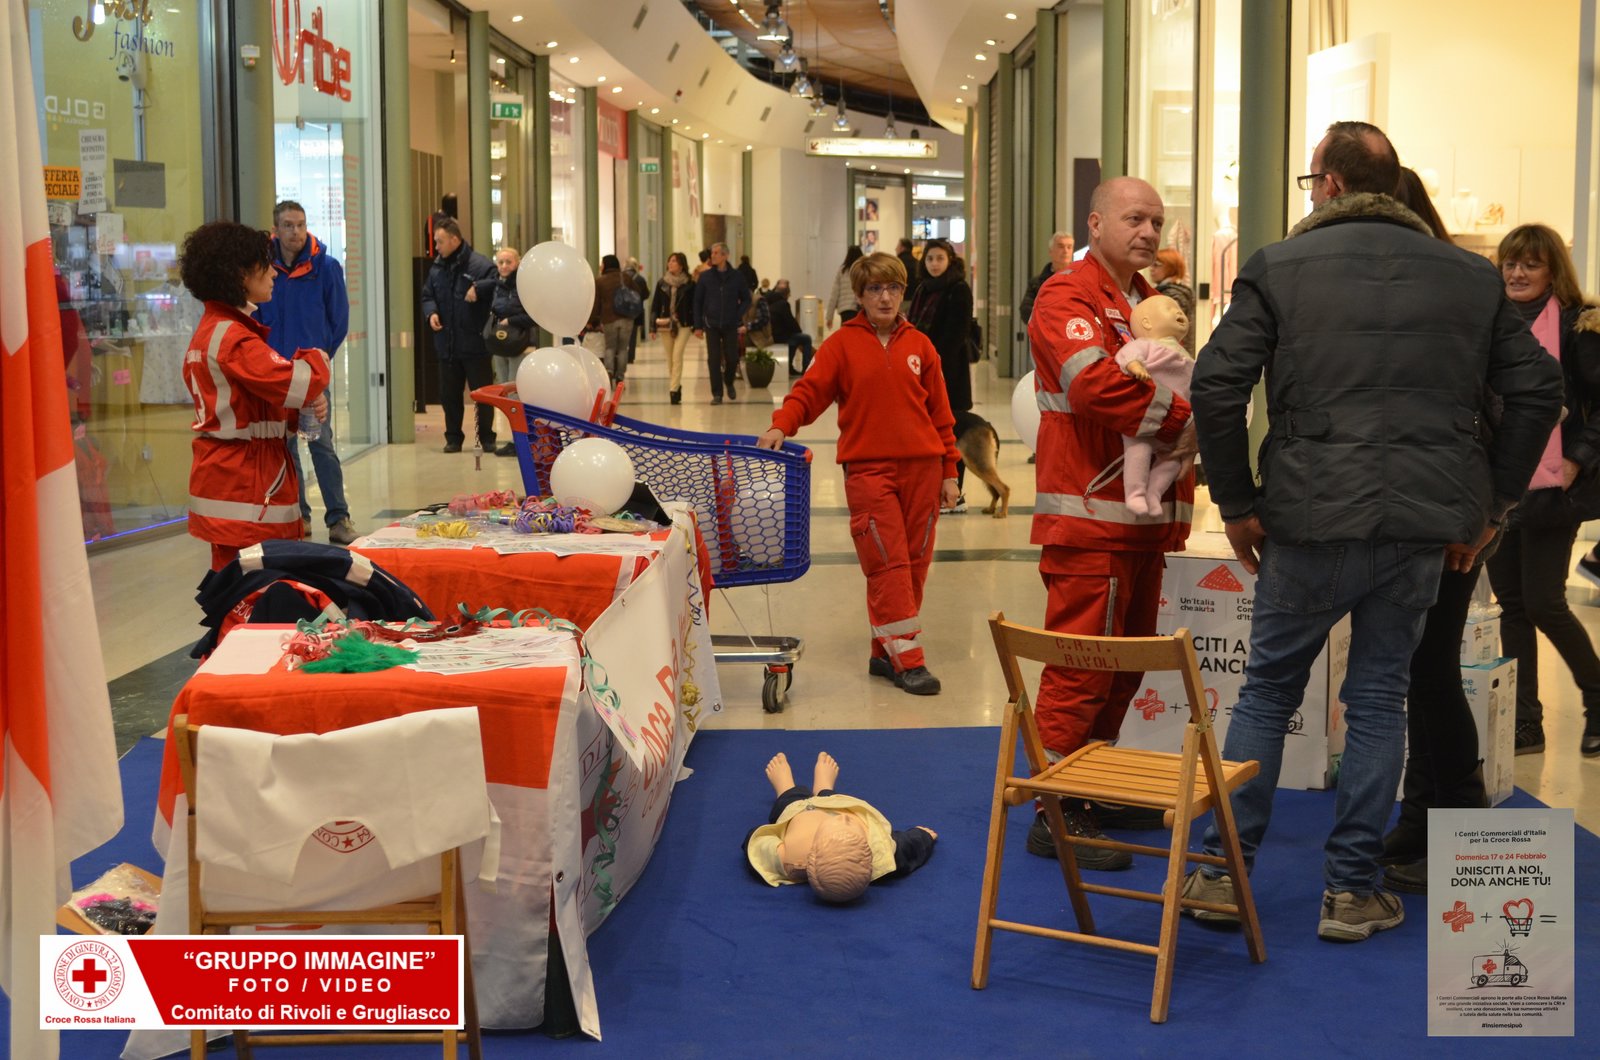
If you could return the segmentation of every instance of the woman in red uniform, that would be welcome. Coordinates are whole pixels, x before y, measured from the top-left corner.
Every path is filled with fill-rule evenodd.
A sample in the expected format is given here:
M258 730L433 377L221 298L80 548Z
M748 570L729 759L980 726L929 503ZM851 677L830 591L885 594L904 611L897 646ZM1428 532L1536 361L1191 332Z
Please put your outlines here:
M244 548L270 538L298 539L301 535L297 479L285 441L302 407L310 406L325 420L329 365L323 350L299 350L291 361L281 358L266 342L268 328L250 317L258 304L272 298L273 274L268 234L231 221L205 223L185 237L180 259L181 280L195 298L204 303L204 312L185 358L182 377L196 404L188 513L189 533L212 544L212 569L222 569Z
M953 506L958 498L953 420L938 354L930 341L899 314L907 279L903 264L891 254L875 252L850 266L850 283L861 310L824 341L810 367L774 413L771 427L757 443L772 450L838 401L838 460L844 466L851 535L867 582L867 605L872 637L869 673L887 678L912 695L937 695L941 683L927 668L920 640L920 609L940 505Z

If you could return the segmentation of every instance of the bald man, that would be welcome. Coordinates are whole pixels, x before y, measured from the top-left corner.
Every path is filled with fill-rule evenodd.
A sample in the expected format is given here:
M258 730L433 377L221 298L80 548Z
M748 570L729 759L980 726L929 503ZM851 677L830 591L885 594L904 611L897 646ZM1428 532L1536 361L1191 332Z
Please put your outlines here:
M1040 569L1047 591L1046 626L1053 631L1083 635L1146 636L1155 634L1164 552L1180 550L1189 533L1194 489L1192 470L1181 477L1163 498L1159 514L1137 515L1128 508L1118 468L1125 436L1138 436L1179 455L1194 451L1189 403L1169 390L1123 374L1113 356L1132 337L1129 322L1134 304L1156 292L1138 272L1153 263L1164 221L1164 205L1152 185L1126 176L1101 183L1092 194L1088 219L1089 253L1050 276L1039 289L1029 324L1040 416L1036 465L1037 499L1030 541L1042 546ZM1046 750L1065 757L1092 739L1115 739L1142 674L1093 673L1046 667L1034 709ZM1098 837L1104 813L1117 812L1124 827L1156 827L1155 822L1129 808L1064 805L1070 833ZM1126 852L1074 846L1080 868L1121 870L1132 863ZM1029 834L1028 849L1039 856L1055 857L1054 844L1041 812Z

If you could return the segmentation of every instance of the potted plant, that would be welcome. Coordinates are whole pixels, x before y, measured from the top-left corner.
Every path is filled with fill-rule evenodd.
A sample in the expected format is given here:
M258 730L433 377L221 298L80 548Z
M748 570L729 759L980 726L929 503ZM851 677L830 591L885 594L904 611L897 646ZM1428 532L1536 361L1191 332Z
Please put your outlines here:
M765 346L753 346L744 353L746 381L751 388L764 388L768 386L775 372L776 362L770 351Z

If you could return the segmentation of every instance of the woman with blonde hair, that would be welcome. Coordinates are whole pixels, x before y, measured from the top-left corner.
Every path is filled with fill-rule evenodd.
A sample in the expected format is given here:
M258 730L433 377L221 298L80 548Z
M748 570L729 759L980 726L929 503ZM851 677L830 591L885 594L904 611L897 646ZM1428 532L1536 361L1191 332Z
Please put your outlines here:
M862 309L825 340L812 363L773 415L770 429L757 440L762 448L775 449L837 401L839 434L836 459L843 465L851 534L867 583L867 609L871 632L868 674L887 678L910 694L929 695L940 692L940 682L927 668L922 645L920 611L940 506L952 507L958 497L953 422L938 352L928 338L899 315L907 278L903 264L893 254L877 253L857 259L849 271L853 294Z
M1497 254L1507 297L1528 322L1535 338L1560 362L1565 384L1565 416L1553 433L1523 501L1511 513L1500 549L1487 563L1490 580L1501 606L1503 652L1518 659L1516 754L1530 754L1544 751L1543 709L1539 697L1537 632L1543 632L1569 669L1582 697L1586 722L1579 748L1585 757L1600 756L1600 661L1588 634L1567 603L1565 587L1571 551L1581 522L1600 516L1600 309L1585 301L1563 238L1547 225L1532 224L1516 227L1502 240Z

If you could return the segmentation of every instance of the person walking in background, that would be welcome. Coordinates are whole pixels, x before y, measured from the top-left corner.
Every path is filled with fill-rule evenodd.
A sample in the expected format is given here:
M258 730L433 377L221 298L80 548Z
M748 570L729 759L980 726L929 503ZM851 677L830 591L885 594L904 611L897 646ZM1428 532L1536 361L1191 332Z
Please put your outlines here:
M616 307L617 292L628 282L621 271L619 259L613 254L607 254L602 259L601 273L596 279L594 301L587 330L591 333L598 332L604 337L601 359L613 387L624 378L628 364L628 341L635 319L620 314Z
M907 289L905 295L905 301L908 305L914 301L917 287L917 278L919 274L919 263L914 251L914 245L911 239L902 238L897 242L896 256L906 271L908 279Z
M229 221L214 221L187 234L178 260L182 283L205 307L183 364L183 380L195 403L188 505L188 533L211 544L211 568L218 571L229 564L242 549L269 539L297 540L302 534L297 476L284 439L304 408L311 408L319 420L327 418L325 391L330 375L327 356L321 349L299 349L284 359L266 341L268 328L250 315L273 297L275 269L269 234Z
M500 247L493 258L498 275L477 282L467 295L468 301L489 300L491 307L490 322L485 344L493 356L495 382L504 384L515 382L518 368L524 355L533 343L535 323L521 303L516 280L520 259L518 251L511 247ZM516 457L515 442L508 441L499 445L494 451L496 456Z
M911 324L928 337L939 354L948 402L953 413L968 412L972 407L971 358L969 349L973 316L973 294L965 278L965 264L947 240L936 238L925 241L921 263L922 271L915 300L911 303L907 316ZM954 513L965 512L965 501L959 492L964 483L964 464L958 463L958 499L947 511Z
M1392 890L1410 893L1427 893L1427 811L1432 808L1484 808L1488 804L1476 725L1462 684L1460 666L1461 644L1472 596L1485 563L1499 543L1492 539L1467 570L1456 570L1447 565L1440 576L1437 599L1427 612L1420 640L1410 660L1407 705L1407 736L1402 799L1398 822L1385 836L1379 863L1386 866L1382 882ZM1414 169L1403 168L1395 199L1416 214L1440 241L1454 245Z
M456 220L447 217L438 221L434 232L436 256L422 289L422 313L434 335L434 344L439 366L442 406L445 419L445 453L461 452L465 438L463 427L464 389L476 389L493 383L493 367L482 335L492 309L489 298L467 300L475 285L498 275L494 264L465 241ZM476 413L477 440L485 452L494 452L496 441L492 406L477 404Z
M308 232L305 211L297 201L285 200L274 206L274 232L271 242L273 265L277 278L273 298L259 306L253 316L269 328L267 343L286 360L293 360L296 349L319 348L332 360L348 333L349 303L342 267L320 240ZM325 522L331 544L349 545L356 537L345 496L342 467L334 445L331 388L327 395L330 417L307 443L325 511ZM287 443L298 481L303 536L310 537L313 528L297 432L289 435Z
M1134 515L1126 504L1123 479L1105 472L1122 461L1125 437L1140 437L1179 459L1193 451L1190 407L1181 397L1124 374L1114 355L1131 340L1132 303L1155 293L1139 272L1153 262L1164 222L1164 206L1155 188L1141 180L1124 177L1103 182L1092 193L1088 218L1089 254L1046 279L1032 308L1029 329L1040 415L1036 465L1037 499L1030 540L1041 547L1040 574L1047 591L1045 626L1059 633L1137 637L1155 634L1165 552L1181 550L1189 532L1193 500L1193 474L1180 475L1156 515ZM1054 756L1067 756L1092 740L1115 740L1142 674L1083 671L1051 666L1042 671L1035 713L1044 747ZM1132 808L1069 802L1062 806L1070 834L1095 838L1104 826L1159 827L1159 815ZM1128 853L1075 844L1074 853L1079 868L1120 871L1133 863ZM1040 857L1058 856L1042 810L1028 834L1027 850Z
M1194 313L1195 294L1187 279L1187 263L1179 251L1170 246L1157 251L1156 260L1149 270L1149 277L1157 293L1171 297L1183 312L1188 321L1188 328L1180 340L1184 348L1192 358L1195 352Z
M1239 563L1258 576L1244 681L1227 731L1223 757L1259 761L1259 773L1234 791L1232 802L1246 868L1252 867L1269 825L1290 720L1301 703L1311 667L1335 623L1350 615L1349 667L1342 686L1347 732L1333 827L1326 839L1318 938L1355 943L1404 922L1402 902L1379 887L1379 859L1400 776L1410 667L1445 567L1466 572L1523 493L1561 408L1561 371L1532 338L1485 259L1439 241L1423 221L1392 198L1401 175L1394 148L1382 131L1365 122L1336 122L1317 146L1301 182L1315 208L1283 241L1256 251L1238 274L1231 306L1196 362L1191 394L1211 490ZM1246 413L1264 376L1274 414L1259 455L1260 483L1251 467ZM1188 875L1183 896L1205 902L1232 902L1235 881L1207 865ZM1485 387L1500 397L1504 414L1486 446L1482 424ZM1213 824L1202 839L1206 854L1221 855L1221 838ZM1196 908L1200 919L1233 918Z
M759 279L757 271L753 266L748 255L741 255L737 270L746 281L752 293L759 287Z
M721 405L725 389L729 401L737 399L735 383L738 371L744 315L751 305L752 289L741 274L729 266L727 245L719 242L711 246L710 266L693 285L693 311L696 337L704 337L707 347L707 359L714 405Z
M684 350L694 327L694 282L689 276L686 256L681 252L672 252L668 258L664 274L657 285L651 308L651 317L654 323L651 338L663 327L668 331L664 344L667 359L670 403L674 405L680 404L682 399L682 377Z
M629 257L624 264L623 273L626 283L638 294L641 306L648 305L651 295L651 290L640 263L637 258ZM630 366L635 362L637 353L637 343L641 335L646 329L645 313L641 312L633 321L629 334L627 356L627 362Z
M836 310L841 324L850 320L857 313L858 303L851 282L851 269L854 263L863 256L862 248L853 245L848 249L841 267L836 276L826 304L825 314L826 326L829 330L833 330Z
M1022 325L1025 329L1031 317L1033 307L1041 286L1052 276L1066 269L1073 259L1074 237L1068 232L1057 232L1052 235L1049 246L1049 260L1040 272L1031 279L1020 307L1019 314Z
M954 419L944 395L944 380L933 345L900 315L905 283L904 269L893 255L882 253L859 258L850 271L855 294L864 313L846 322L824 341L810 370L793 387L756 444L772 450L838 401L838 460L844 467L850 530L867 583L867 607L871 638L868 673L889 680L915 696L938 694L942 684L928 669L920 637L924 585L932 558L939 507L953 503L956 497Z
M1600 308L1585 301L1563 238L1548 226L1532 224L1515 227L1500 243L1497 255L1506 293L1517 318L1528 325L1542 350L1559 364L1563 382L1565 417L1549 436L1525 497L1511 515L1501 547L1488 562L1489 579L1501 606L1502 650L1518 660L1516 754L1530 754L1544 751L1543 707L1540 699L1537 632L1543 632L1561 657L1581 694L1586 719L1579 750L1584 757L1600 756L1600 662L1587 631L1567 604L1565 584L1577 531L1584 520L1600 517L1600 352Z

